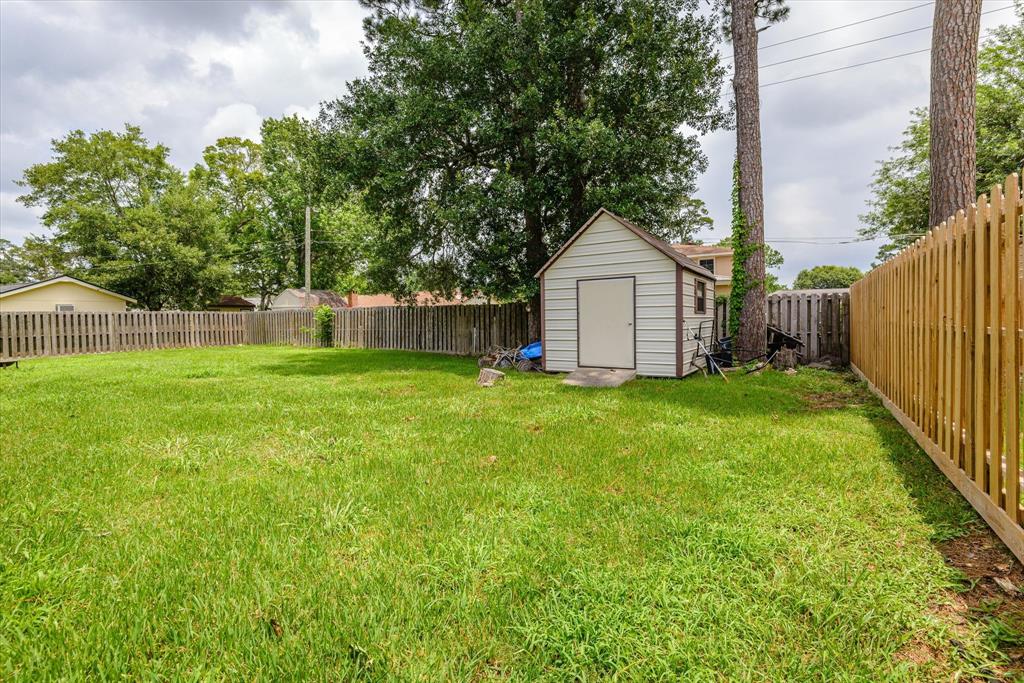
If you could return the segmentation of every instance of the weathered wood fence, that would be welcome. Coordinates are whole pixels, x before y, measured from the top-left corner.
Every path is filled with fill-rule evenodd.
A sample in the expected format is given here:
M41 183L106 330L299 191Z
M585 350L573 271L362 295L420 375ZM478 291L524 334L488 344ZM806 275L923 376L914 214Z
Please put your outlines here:
M285 344L313 346L313 312L308 309L258 312L180 312L176 311L108 313L98 312L0 312L0 360L47 356L151 349L249 344ZM493 346L512 346L526 343L528 334L526 305L521 303L495 305L463 305L337 309L334 325L333 346L429 351L453 354L481 354Z
M184 347L216 346L245 343L247 333L245 313L160 311L153 312L0 312L0 359L4 359Z
M799 362L806 363L827 360L835 364L847 365L850 358L850 291L846 289L823 289L819 290L794 290L774 292L768 296L767 311L768 324L796 337L805 344Z
M960 211L852 286L852 365L893 414L1017 556L1024 562L1024 515L1020 507L1022 451L1021 434L1021 394L1024 365L1024 255L1022 251L1022 196L1016 174L964 211Z

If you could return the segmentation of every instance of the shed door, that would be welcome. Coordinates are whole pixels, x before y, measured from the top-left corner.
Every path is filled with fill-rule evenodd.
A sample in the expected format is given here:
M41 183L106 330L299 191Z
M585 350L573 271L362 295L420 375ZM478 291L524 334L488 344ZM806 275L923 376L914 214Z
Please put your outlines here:
M635 369L635 277L619 277L615 278L577 280L578 348L578 366L585 367Z

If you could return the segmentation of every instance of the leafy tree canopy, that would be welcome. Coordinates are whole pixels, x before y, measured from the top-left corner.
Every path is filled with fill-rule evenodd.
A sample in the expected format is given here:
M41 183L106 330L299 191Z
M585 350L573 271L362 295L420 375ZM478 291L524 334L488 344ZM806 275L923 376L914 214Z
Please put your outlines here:
M1018 22L995 29L979 51L976 115L978 194L987 193L992 184L1001 184L1006 176L1024 167L1024 3L1017 1ZM919 108L912 111L912 119L892 157L880 163L872 183L873 196L868 202L869 211L860 217L864 225L860 233L866 237L885 237L888 241L879 249L878 259L886 260L929 230L929 125L927 109Z
M52 240L35 239L35 255L45 255L45 262L135 298L147 309L201 307L219 293L230 272L224 259L227 242L211 219L210 200L167 161L167 147L149 144L138 127L126 125L124 132L102 131L89 135L77 130L53 142L53 160L26 168L19 184L29 190L17 200L27 206L45 207L41 222L55 232Z
M669 239L685 239L703 219L691 202L696 176L707 165L695 136L727 123L718 101L723 72L715 52L715 19L697 15L697 0L526 0L517 3L443 2L389 2L378 0L365 3L375 11L366 22L369 77L350 83L350 94L325 109L321 120L335 132L334 161L364 192L364 203L381 222L367 273L379 288L400 294L425 286L445 294L456 288L503 297L526 297L537 292L533 275L553 251L601 205Z
M793 285L793 289L815 289L838 288L848 288L856 281L863 277L863 273L858 269L854 267L831 265L823 265L801 270L798 274Z

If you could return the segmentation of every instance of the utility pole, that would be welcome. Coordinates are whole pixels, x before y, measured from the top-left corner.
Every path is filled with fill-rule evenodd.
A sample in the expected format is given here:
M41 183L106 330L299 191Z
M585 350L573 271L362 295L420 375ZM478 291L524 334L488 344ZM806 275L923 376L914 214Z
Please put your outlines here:
M304 263L305 295L304 308L310 308L311 282L311 208L309 204L309 199L307 196L307 203L305 209L305 240Z

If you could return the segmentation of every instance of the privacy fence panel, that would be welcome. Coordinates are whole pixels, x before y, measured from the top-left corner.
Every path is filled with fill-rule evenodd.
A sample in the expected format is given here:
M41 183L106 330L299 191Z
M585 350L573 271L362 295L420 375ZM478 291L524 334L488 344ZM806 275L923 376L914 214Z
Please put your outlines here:
M827 360L831 363L845 365L850 361L850 289L821 289L780 291L769 295L767 305L767 323L799 339L804 343L800 362L807 363Z
M98 312L0 312L0 360L47 356L167 348L216 346L240 344L282 344L304 346L314 346L314 313L308 309L256 312L183 312L177 311L104 313ZM340 347L417 350L454 354L480 354L495 346L517 346L528 342L527 311L525 304L463 305L336 309L332 345Z
M519 346L528 342L527 308L523 303L504 304L421 306L409 307L395 306L336 310L334 330L334 345L341 347L415 350L464 355L479 355L496 346Z
M245 343L247 339L246 314L233 312L138 311L134 312L0 312L0 360L47 356L169 348L227 345Z
M947 220L852 286L852 364L890 410L1020 560L1024 561L1024 534L1021 504L1022 449L1021 434L1021 395L1024 360L1024 256L1022 252L1022 199L1018 176L1012 175L973 205Z

